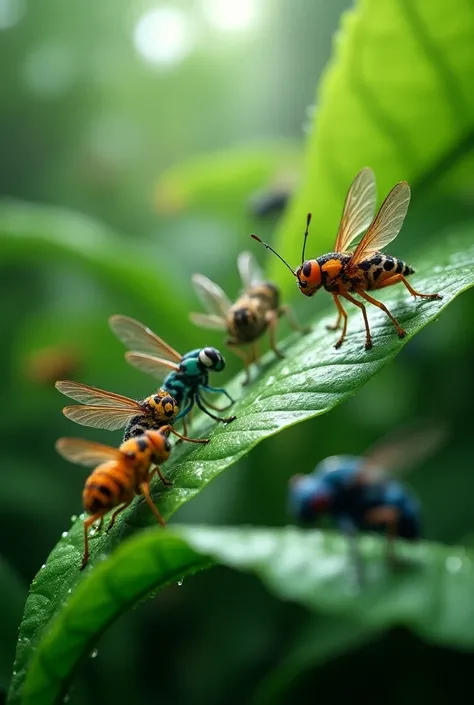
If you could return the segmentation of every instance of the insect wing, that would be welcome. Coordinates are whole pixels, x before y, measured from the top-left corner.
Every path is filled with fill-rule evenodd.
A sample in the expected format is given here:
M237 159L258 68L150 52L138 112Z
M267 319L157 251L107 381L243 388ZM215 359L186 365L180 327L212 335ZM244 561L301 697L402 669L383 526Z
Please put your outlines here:
M142 407L137 404L138 409L133 410L108 407L90 406L68 406L62 409L62 413L68 418L76 423L84 426L103 429L113 431L124 427L133 417L144 413Z
M202 304L208 313L225 318L231 305L231 302L223 290L219 286L203 275L199 274L193 274L192 280L195 290Z
M343 252L347 251L352 242L361 234L368 229L374 217L376 201L376 189L375 176L373 172L370 168L363 168L355 178L347 194L340 223L336 240L335 249L336 252Z
M135 319L120 315L114 315L109 318L109 324L112 330L115 334L124 344L130 350L145 353L153 355L177 362L181 361L182 356L146 326Z
M171 362L167 360L155 357L151 355L133 352L128 352L125 356L126 360L133 366L143 372L161 380L171 371L179 371L179 367Z
M226 330L226 322L222 317L211 314L191 313L189 315L190 320L196 325L200 327L208 329L221 330Z
M379 251L396 238L403 224L408 208L411 195L411 191L409 185L405 182L399 182L390 192L383 203L375 219L367 232L357 247L351 259L350 264L354 265L368 258Z
M245 290L261 283L265 280L264 279L262 272L256 260L250 252L246 251L239 254L237 261L239 274Z
M100 463L121 460L123 459L123 455L118 449L102 444L74 438L59 438L55 445L56 450L62 457L71 462L83 465L87 467L94 467Z
M395 476L400 477L408 473L411 469L434 453L442 445L448 433L443 425L421 425L399 430L375 444L365 453L361 471L367 473L374 481L384 477Z
M130 398L77 382L67 380L56 382L55 387L66 396L87 405L124 409L125 408L136 414L141 411L141 407L139 403Z

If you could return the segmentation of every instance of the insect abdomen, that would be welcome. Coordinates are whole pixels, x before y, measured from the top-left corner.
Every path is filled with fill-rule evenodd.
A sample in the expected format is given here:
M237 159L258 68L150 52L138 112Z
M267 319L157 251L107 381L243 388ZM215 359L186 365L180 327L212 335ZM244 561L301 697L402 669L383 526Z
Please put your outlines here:
M382 253L378 253L366 261L359 263L358 267L366 281L368 290L380 288L381 284L397 274L401 274L404 276L408 276L414 273L414 269L412 268L402 260Z
M133 480L128 469L119 463L115 462L100 464L89 477L86 482L83 493L83 501L84 509L90 514L94 514L103 511L104 513L123 502L130 489L130 485Z
M162 424L155 423L151 417L146 415L138 415L130 420L125 428L122 443L132 438L142 435L147 430L157 430Z

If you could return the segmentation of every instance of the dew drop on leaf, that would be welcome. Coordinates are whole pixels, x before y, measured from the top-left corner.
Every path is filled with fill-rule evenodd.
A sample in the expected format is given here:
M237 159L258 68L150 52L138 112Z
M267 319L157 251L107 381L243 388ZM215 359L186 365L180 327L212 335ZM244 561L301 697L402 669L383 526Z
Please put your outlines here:
M183 584L184 580L184 578L181 578L181 579L177 581L177 584L180 588Z
M68 532L66 531L64 531L61 533L61 537L64 538L68 536Z
M77 519L78 518L77 515L73 514L74 515L71 515L70 519L71 523L74 523Z
M98 653L98 649L96 648L91 652L90 657L92 659L97 657Z

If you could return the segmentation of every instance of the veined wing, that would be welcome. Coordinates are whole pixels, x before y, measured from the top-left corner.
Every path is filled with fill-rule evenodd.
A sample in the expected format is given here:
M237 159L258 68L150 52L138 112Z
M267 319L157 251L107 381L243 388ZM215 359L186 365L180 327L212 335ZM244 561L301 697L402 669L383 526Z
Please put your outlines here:
M389 476L402 476L431 455L440 447L446 438L447 434L446 428L440 424L417 424L419 425L398 430L373 445L364 455L363 469L376 479Z
M143 324L136 320L122 315L114 315L109 318L109 324L112 330L115 334L124 344L129 350L151 354L179 363L183 357L150 329Z
M226 330L226 323L225 319L219 316L211 314L191 313L189 315L190 320L196 325L203 328L218 330Z
M352 242L361 234L368 229L374 217L376 201L376 189L375 176L371 168L364 168L356 176L347 194L338 231L334 250L337 252L344 252L348 250Z
M239 274L245 289L247 289L263 282L264 278L261 270L254 256L249 251L245 251L240 253L237 259Z
M390 192L384 201L375 219L367 232L358 245L350 261L350 265L355 265L381 250L388 244L396 238L403 224L409 205L411 193L409 185L403 181L397 184Z
M94 467L102 462L122 460L123 456L119 450L110 446L81 439L63 437L57 440L55 446L58 453L64 458L69 461L89 467Z
M141 406L137 403L138 409L133 409L135 410L114 408L107 406L102 407L96 406L81 406L77 405L64 407L62 410L63 414L74 422L84 426L103 429L113 431L124 427L133 417L144 413Z
M83 404L127 410L132 413L140 413L141 407L138 402L130 398L77 382L67 380L65 381L59 381L55 383L55 387L63 394Z
M199 299L208 313L225 318L226 318L228 311L232 304L230 300L223 290L219 286L203 275L195 273L192 277L192 282Z
M136 352L127 352L125 356L126 359L130 364L143 372L161 380L171 371L179 371L179 367L170 361L156 357L155 356Z

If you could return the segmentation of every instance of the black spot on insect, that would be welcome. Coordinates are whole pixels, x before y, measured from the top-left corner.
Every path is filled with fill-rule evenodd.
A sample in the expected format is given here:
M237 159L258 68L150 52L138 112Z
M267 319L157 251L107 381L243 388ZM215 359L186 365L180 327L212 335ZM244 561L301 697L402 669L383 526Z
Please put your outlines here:
M234 321L238 327L244 327L248 324L249 318L249 313L247 309L243 308L237 309L234 313Z
M372 260L371 260L374 265L377 265L381 264L382 260L382 256L381 255L377 255L373 257Z
M302 268L302 271L305 277L309 277L310 275L312 270L312 266L311 261L306 261L308 262L305 262Z
M404 267L404 263L398 259L396 269L396 273L401 273Z
M143 452L147 450L148 445L147 441L144 439L140 439L138 440L137 441L137 445L140 451Z
M408 266L410 265L405 265L404 267L403 274L406 275L410 275L416 272L415 271L412 267Z
M98 491L103 495L109 499L112 498L113 494L109 487L103 484L102 484L98 486Z
M372 277L374 281L376 281L382 273L383 270L382 267L377 267L372 273Z
M101 500L101 499L97 497L91 502L89 510L91 514L94 514L100 510L104 508L104 504Z
M372 266L372 262L370 261L363 261L365 262L361 262L358 266L358 268L364 271L368 271L371 267Z
M159 396L158 395L154 395L152 398L155 404L160 404L161 400Z
M170 439L166 439L164 443L164 447L167 452L170 452L171 450L171 444L169 440Z
M171 405L167 405L164 410L164 413L166 417L170 417L174 415L174 405L170 404Z
M389 258L391 259L386 259L383 265L385 271L390 271L395 267L395 263L393 259Z
M133 452L129 452L125 453L126 457L130 460L135 460L136 456L137 455Z

